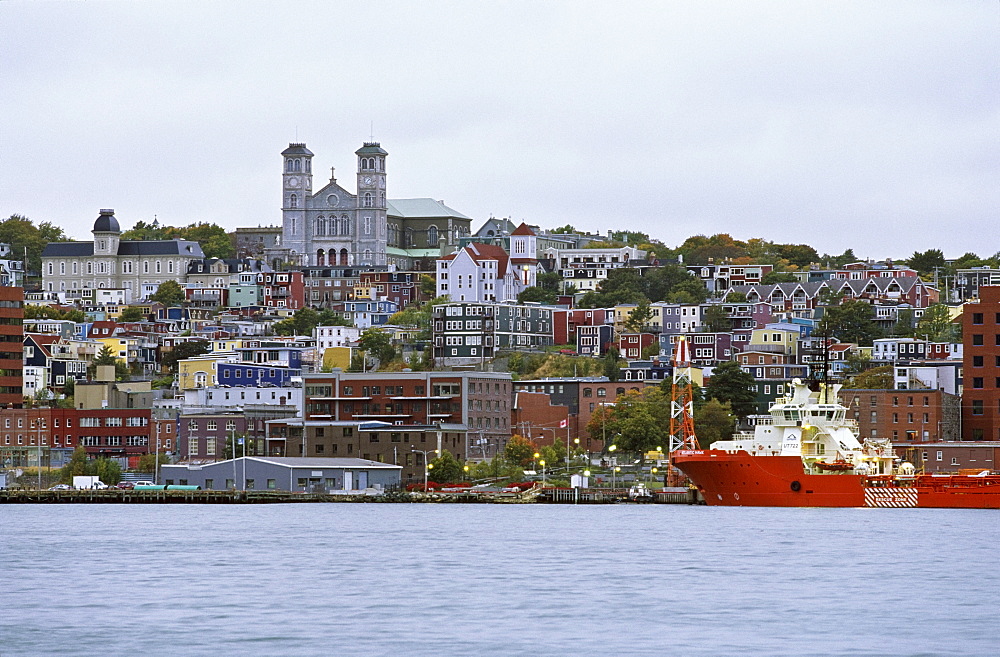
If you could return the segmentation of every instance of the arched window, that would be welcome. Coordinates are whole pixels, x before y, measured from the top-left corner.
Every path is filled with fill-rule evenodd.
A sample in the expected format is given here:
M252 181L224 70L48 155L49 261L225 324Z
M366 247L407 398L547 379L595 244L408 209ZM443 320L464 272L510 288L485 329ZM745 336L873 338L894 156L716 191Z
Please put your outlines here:
M293 171L293 160L289 158L289 159L286 160L286 172L290 172L289 173Z
M155 273L159 274L160 272L161 274L161 261L157 260L155 263Z
M370 263L372 255L372 251L369 249L364 250L364 255L365 261Z
M350 235L352 231L350 220L346 215L342 215L341 220L342 227L340 235Z
M427 234L428 246L437 246L439 238L437 226L432 225L428 229Z
M61 262L60 265L60 275L65 274L65 262Z
M316 221L316 226L315 230L317 235L326 235L325 226L325 220L323 216L319 216Z
M91 262L87 262L87 274L89 275L93 273L93 265Z
M53 275L53 265L52 263L48 263L48 268L47 266L48 271L48 275Z
M300 172L301 170L301 160L296 159L294 164L294 168L295 172Z
M289 205L292 209L297 207L297 195L293 194L291 194L289 200Z
M167 264L167 272L170 273L174 273L174 265L173 261L168 261Z
M329 235L338 235L338 224L336 216L331 216L327 225Z
M316 264L321 266L325 264L325 253L323 249L318 249L316 259Z
M348 252L346 248L342 248L340 252L340 260L339 265L349 265L348 258Z
M78 269L77 262L75 261L73 262L72 263L72 272L74 275L78 273Z
M149 271L149 262L147 261L143 261L143 273L148 275Z
M371 192L366 192L364 196L363 203L363 207L369 208L373 207L373 198Z

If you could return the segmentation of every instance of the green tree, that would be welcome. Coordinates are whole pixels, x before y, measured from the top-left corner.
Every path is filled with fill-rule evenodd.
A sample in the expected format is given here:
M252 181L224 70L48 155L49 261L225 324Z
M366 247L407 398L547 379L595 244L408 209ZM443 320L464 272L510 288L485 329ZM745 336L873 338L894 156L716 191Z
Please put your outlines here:
M130 229L123 231L120 237L121 240L138 241L158 241L171 239L169 232L173 228L160 226L157 224L147 223L142 220L138 220Z
M396 354L396 348L392 345L390 336L386 333L374 327L366 330L362 333L358 342L359 348L370 355L378 359L380 368L383 367L395 358Z
M790 272L771 271L761 279L761 284L770 285L781 283L793 283L798 280L794 274Z
M930 306L924 310L923 314L917 323L915 334L924 337L933 342L951 342L956 340L959 326L952 320L951 311L947 305L938 303Z
M119 316L119 321L126 322L137 322L145 320L146 317L141 308L133 306L128 306L122 310Z
M165 453L154 454L151 453L140 456L140 458L136 470L143 473L154 473L156 469L157 461L159 459L159 465L161 466L169 463L169 458Z
M42 222L36 226L30 219L21 215L14 214L0 223L0 243L11 244L12 258L19 259L27 253L26 271L41 273L41 253L49 242L69 241L62 229L48 222Z
M838 305L825 308L820 324L820 335L832 336L843 342L850 342L863 346L869 346L873 345L873 340L882 336L882 331L874 321L874 309L870 303L860 300L850 299Z
M166 306L176 306L182 304L185 299L184 291L180 284L173 280L166 280L159 285L156 292L149 296L149 300L160 303Z
M121 480L122 471L119 462L115 460L106 458L99 458L94 463L94 473L99 477L100 481L110 486L117 485Z
M611 382L615 382L619 379L620 357L620 353L616 346L611 345L608 349L604 357L604 374Z
M914 310L906 308L900 308L897 313L897 319L890 331L890 337L912 337L914 334Z
M694 419L698 441L701 449L708 449L712 443L722 440L730 440L735 430L735 423L736 419L732 412L730 403L723 403L713 398L703 404L695 410Z
M623 327L626 332L639 333L646 329L653 317L653 313L648 300L642 299L630 313L628 317L623 324Z
M517 298L519 303L529 303L534 302L549 305L555 304L557 300L557 295L554 291L537 286L533 286L527 288L520 293Z
M206 257L226 259L236 257L235 248L230 237L222 227L209 223L194 223L182 230L182 238L199 243Z
M436 294L436 281L435 277L428 274L421 274L419 280L419 287L421 295L425 298L428 299L434 298Z
M713 304L706 308L703 318L703 322L709 332L719 333L724 332L729 332L732 328L732 321L726 309L720 304Z
M172 349L161 356L161 367L169 371L174 374L178 372L177 361L200 355L205 354L211 351L211 345L208 341L202 340L194 340L176 344Z
M945 268L946 262L943 253L940 249L930 249L924 252L914 252L912 256L906 261L907 265L922 275L929 276L933 275L935 268Z
M55 307L39 305L26 305L24 308L24 319L42 319L65 320L76 322L83 322L87 321L87 317L82 311L74 309L66 309Z
M92 467L90 463L88 455L84 447L78 446L74 450L69 461L60 470L60 483L71 484L73 476L81 476L91 474Z
M459 482L464 480L464 471L461 463L448 451L444 450L442 454L430 462L428 476L428 480L441 484Z
M533 456L537 451L537 447L533 442L518 434L514 434L505 446L503 455L505 460L520 467L526 466L533 460Z
M843 387L851 389L873 389L880 390L893 388L893 366L883 366L866 370L860 374L850 378L844 383Z
M563 226L552 229L551 228L549 232L552 234L579 234L579 231L573 225L568 224Z
M711 377L705 387L705 397L710 400L715 399L723 403L729 403L732 411L738 417L745 417L756 412L756 394L753 389L756 382L753 376L741 370L739 364L734 361L728 361L717 366L713 369Z

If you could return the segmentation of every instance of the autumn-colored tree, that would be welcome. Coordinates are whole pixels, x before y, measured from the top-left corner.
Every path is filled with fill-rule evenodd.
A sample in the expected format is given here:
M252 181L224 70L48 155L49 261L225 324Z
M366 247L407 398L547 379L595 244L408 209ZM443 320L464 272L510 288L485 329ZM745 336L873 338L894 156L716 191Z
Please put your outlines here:
M531 462L538 448L534 443L523 436L515 433L507 443L504 450L504 458L509 462L523 467Z

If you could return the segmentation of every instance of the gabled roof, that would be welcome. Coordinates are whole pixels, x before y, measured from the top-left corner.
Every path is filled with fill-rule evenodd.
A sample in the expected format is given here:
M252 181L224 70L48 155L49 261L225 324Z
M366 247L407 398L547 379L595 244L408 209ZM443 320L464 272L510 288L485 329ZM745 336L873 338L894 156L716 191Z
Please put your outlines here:
M117 326L116 322L108 320L94 321L88 331L87 338L104 337L108 337L114 335Z
M510 235L525 235L534 236L535 234L527 224L522 222Z

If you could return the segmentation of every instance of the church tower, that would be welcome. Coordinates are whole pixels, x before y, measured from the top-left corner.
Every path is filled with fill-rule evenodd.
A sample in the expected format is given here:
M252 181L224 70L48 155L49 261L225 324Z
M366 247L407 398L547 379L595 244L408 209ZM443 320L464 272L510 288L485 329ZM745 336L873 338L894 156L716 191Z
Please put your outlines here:
M388 154L377 142L367 142L355 153L358 157L357 187L358 219L355 231L355 246L354 261L359 264L386 265L387 229L386 171L385 161Z
M308 246L310 242L311 231L306 218L306 211L312 191L312 180L311 161L314 154L307 149L305 143L290 143L288 148L282 152L283 160L282 192L283 240L282 246L290 251L290 258L294 264L310 264L308 258Z

